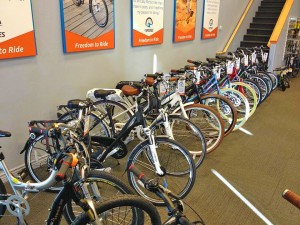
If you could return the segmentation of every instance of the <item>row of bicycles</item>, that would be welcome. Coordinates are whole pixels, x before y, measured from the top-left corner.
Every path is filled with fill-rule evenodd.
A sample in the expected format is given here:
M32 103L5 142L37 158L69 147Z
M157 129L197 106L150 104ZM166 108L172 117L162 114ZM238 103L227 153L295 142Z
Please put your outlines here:
M197 170L202 164L207 153L215 151L227 135L243 126L254 113L258 106L263 103L278 85L278 78L275 74L265 71L267 55L264 48L260 47L230 53L226 56L218 56L213 59L208 57L207 62L188 60L190 64L166 74L161 73L145 74L141 81L122 81L117 84L115 89L96 88L88 91L85 99L71 99L64 105L58 106L57 120L33 120L29 122L29 137L21 153L25 156L25 168L17 176L12 175L5 163L3 153L0 154L0 168L4 173L14 193L9 195L0 179L0 216L7 211L17 218L17 224L27 224L25 218L29 213L28 194L46 190L58 193L51 208L46 224L60 224L63 216L69 224L205 224L198 214L198 221L190 221L184 213L184 204L182 199L188 195L194 186ZM124 160L126 165L124 171L131 188L113 174L112 162ZM160 215L154 205L167 207L167 219L162 223ZM0 131L0 137L10 137L10 133L6 131ZM29 174L32 181L23 182L25 174ZM134 147L129 151L128 143L133 143ZM136 145L134 140L139 140Z

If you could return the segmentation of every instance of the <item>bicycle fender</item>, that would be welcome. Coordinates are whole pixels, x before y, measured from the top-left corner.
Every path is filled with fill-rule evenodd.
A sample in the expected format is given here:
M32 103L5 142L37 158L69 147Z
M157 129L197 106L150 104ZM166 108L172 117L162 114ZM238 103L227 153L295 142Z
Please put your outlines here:
M23 154L27 148L28 148L32 141L31 138L28 138L24 146L23 150L21 150L20 154Z

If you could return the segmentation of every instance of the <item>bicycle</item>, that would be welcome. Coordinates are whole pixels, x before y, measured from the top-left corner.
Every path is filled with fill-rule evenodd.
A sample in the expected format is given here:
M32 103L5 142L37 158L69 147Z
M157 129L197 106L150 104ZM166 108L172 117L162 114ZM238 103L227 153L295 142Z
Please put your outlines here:
M12 175L7 166L4 160L5 158L2 152L0 154L0 170L3 171L14 194L8 194L2 181L0 178L0 219L7 209L12 216L17 217L17 224L22 225L27 225L24 216L28 215L30 211L29 203L26 199L28 198L27 193L36 193L52 186L54 182L64 181L63 187L57 196L52 205L46 224L49 225L59 225L61 220L64 206L72 199L77 205L81 207L89 219L89 221L94 221L94 224L98 224L97 220L98 216L94 214L95 209L91 199L84 199L83 197L74 191L79 189L75 184L77 184L73 181L79 179L74 177L76 173L71 176L66 175L70 167L74 173L74 168L80 165L80 158L76 153L76 149L71 146L63 153L58 155L55 161L54 169L48 179L40 183L21 182L21 177L16 178ZM42 130L38 128L32 128L32 133L42 133L48 136L52 135L52 130ZM10 132L0 130L0 137L8 137L12 136ZM86 188L85 185L79 185L82 189ZM74 224L83 224L74 222ZM87 174L83 172L82 175Z
M169 139L165 136L154 136L153 132L155 129L159 121L166 121L167 115L164 113L160 113L156 119L148 126L143 115L143 110L140 104L141 98L144 92L143 88L139 89L128 86L122 88L124 93L130 95L141 93L137 100L138 108L137 112L130 118L118 134L114 138L106 137L92 136L91 141L97 145L101 144L103 147L102 151L98 151L95 148L94 157L102 164L107 158L111 156L118 159L126 156L127 152L126 146L122 140L126 139L132 130L138 126L142 126L146 139L141 143L136 146L129 156L129 160L133 160L142 166L146 174L152 173L151 175L155 177L159 176L167 182L173 183L177 180L182 181L177 183L182 185L177 185L174 191L183 197L187 195L191 189L195 181L195 165L187 150L174 141ZM81 112L80 115L76 120L79 125L81 121L88 119L91 114L91 108L93 103L89 101L75 100L70 100L68 103L68 107L72 110L77 110L82 109L88 112L83 116ZM115 92L102 90L95 93L96 97L106 99L106 97ZM135 191L149 200L157 204L161 203L139 191L139 187L137 185ZM114 122L112 119L111 111L109 108L107 112L111 126L114 130ZM175 168L171 161L176 162L182 168ZM85 128L90 129L89 124ZM101 118L97 117L99 120L101 123ZM84 142L80 144L84 147Z
M184 211L184 207L183 203L180 198L180 197L175 194L174 194L168 189L164 186L161 185L157 180L153 179L151 179L146 176L136 168L134 164L131 164L128 168L128 169L141 184L144 188L153 193L163 200L167 208L168 218L163 224L166 225L188 225L205 224L201 217L197 214L200 220L199 221L191 222L189 220L184 214L183 211ZM131 176L132 180L133 176Z
M100 27L104 27L107 25L109 16L108 12L108 8L105 0L89 0L89 12L91 13L94 20L96 24ZM74 5L78 6L83 5L85 0L72 0L74 4Z

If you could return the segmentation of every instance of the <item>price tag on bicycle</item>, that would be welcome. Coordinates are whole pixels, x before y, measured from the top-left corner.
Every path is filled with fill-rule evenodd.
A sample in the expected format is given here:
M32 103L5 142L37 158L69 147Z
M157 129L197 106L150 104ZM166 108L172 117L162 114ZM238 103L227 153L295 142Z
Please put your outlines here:
M256 63L256 60L257 56L255 52L253 52L251 56L251 63L254 64Z
M159 88L160 96L162 96L166 94L169 88L169 85L167 81L161 81L159 85Z
M240 62L240 57L235 60L235 64L236 70L239 70L240 69L240 65L241 61Z
M178 85L177 89L178 87L178 92L180 95L184 95L185 93L185 79L179 79L178 81Z
M263 53L262 57L262 61L265 62L267 62L268 54L269 53Z
M250 56L246 55L244 57L244 66L248 66L249 64L249 57Z
M227 68L227 73L228 75L232 75L233 74L234 62L232 61L228 61L226 66ZM220 74L219 73L219 77L218 80L220 78Z
M194 70L194 73L196 77L196 84L200 84L201 78L201 72L197 70Z

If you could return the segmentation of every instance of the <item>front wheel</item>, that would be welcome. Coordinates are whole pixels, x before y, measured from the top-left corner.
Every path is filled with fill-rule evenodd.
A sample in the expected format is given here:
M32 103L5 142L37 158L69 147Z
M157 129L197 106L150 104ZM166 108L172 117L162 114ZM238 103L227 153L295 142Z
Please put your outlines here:
M108 13L108 8L106 3L105 0L90 0L89 3L89 9L96 24L100 27L104 27L107 25L108 21L109 14Z
M105 201L99 203L95 208L97 213L100 217L101 221L98 221L102 224L121 224L140 225L144 224L161 225L161 221L160 216L157 210L154 205L138 196L131 195L122 196L114 197ZM87 214L88 213L83 213L76 218L72 225L77 225L88 224L91 222Z
M156 137L155 142L157 155L161 168L164 173L161 175L157 174L150 148L150 144L148 139L136 146L131 153L126 168L134 164L136 168L144 174L150 179L157 179L159 183L164 185L180 198L184 198L191 190L194 184L196 177L196 172L195 165L188 151L173 140L161 137ZM164 205L164 201L155 194L145 189L144 185L140 183L137 177L129 170L127 171L129 183L139 195L157 205Z
M114 196L122 196L125 194L133 194L132 190L120 180L116 177L108 173L98 171L94 170L96 171L91 171L87 179L83 183L79 183L75 186L80 190L80 185L86 185L89 192L90 197L94 200L95 204L99 201L104 201ZM64 208L64 216L69 225L76 219L74 218L78 216L84 211L72 201L70 200ZM83 196L84 197L83 193L81 193Z

